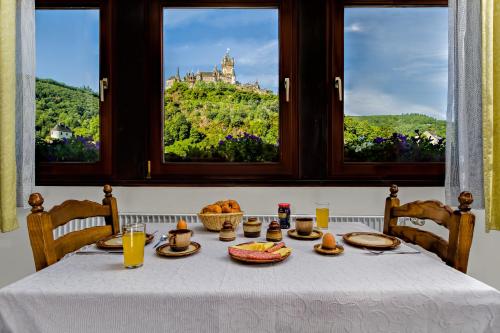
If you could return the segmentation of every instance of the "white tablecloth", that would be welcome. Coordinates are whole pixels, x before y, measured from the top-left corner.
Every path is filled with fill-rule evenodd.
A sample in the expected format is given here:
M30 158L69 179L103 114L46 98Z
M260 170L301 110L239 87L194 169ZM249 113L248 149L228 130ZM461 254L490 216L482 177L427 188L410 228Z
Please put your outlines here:
M239 264L228 258L227 245L248 241L243 235L240 225L237 240L229 243L219 242L217 233L205 232L201 225L191 225L195 233L193 239L202 245L201 252L189 257L174 259L156 257L151 244L146 249L144 267L133 270L123 269L121 254L73 255L52 266L0 290L0 332L274 332L500 332L500 292L423 254L386 254L378 256L347 246L343 255L336 257L327 257L316 254L311 247L319 241L299 241L284 237L286 244L294 249L292 255L283 263L261 266ZM334 233L369 230L366 226L356 223L334 223L329 226ZM148 231L158 230L161 234L174 226L169 224L148 225Z

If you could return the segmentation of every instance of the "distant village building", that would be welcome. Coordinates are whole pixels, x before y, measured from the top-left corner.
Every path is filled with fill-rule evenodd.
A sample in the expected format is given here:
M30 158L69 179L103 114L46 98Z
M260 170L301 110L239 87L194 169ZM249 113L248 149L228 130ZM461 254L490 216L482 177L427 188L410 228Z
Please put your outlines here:
M434 145L439 144L440 140L442 140L442 138L437 135L436 134L429 131L424 131L421 136L426 138L430 140L430 143Z
M252 84L246 84L242 85L236 80L235 67L235 62L234 58L230 56L228 48L225 54L221 61L221 68L220 70L216 64L212 71L198 71L195 73L191 71L186 73L182 79L178 68L175 76L172 76L166 80L165 88L168 89L176 82L188 82L192 87L197 82L222 82L241 86L249 89L253 89L257 91L261 91L258 81Z
M65 125L61 123L59 123L51 129L50 134L51 138L54 139L64 139L64 138L68 139L72 137L72 132L70 128Z

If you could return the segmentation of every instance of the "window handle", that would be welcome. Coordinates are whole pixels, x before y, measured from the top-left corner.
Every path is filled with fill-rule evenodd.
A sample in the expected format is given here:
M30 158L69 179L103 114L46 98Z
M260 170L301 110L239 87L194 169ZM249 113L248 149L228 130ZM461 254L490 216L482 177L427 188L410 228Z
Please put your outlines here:
M108 78L104 78L99 81L99 89L100 101L103 102L104 102L104 90L107 89L108 89Z
M151 175L151 162L149 159L147 162L147 170L146 179L150 179L152 178Z
M342 103L343 98L343 94L342 79L339 77L335 77L335 87L338 91L338 95L339 101L341 101Z
M290 77L289 79L288 77L284 79L285 97L286 102L289 102L290 98Z

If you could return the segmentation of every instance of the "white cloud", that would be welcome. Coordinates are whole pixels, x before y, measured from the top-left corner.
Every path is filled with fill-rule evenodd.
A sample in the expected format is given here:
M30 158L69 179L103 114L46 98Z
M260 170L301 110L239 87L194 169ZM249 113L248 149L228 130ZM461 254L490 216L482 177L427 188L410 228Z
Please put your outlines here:
M259 46L251 52L245 53L242 57L238 59L238 62L245 65L252 65L273 64L277 64L279 60L278 57L278 40L273 40L268 42L261 46Z
M354 32L352 33L362 32L364 30L360 23L356 22L355 22L350 25L345 27L344 30L346 32Z
M355 90L345 91L345 98L346 114L355 116L376 115L392 115L416 113L417 114L424 114L439 119L444 119L445 117L446 110L440 110L426 105L414 103L399 96L391 95L378 90L364 88Z
M164 16L164 20L163 25L169 28L175 28L190 24L194 21L204 21L210 16L210 12L203 10L178 9L167 9Z

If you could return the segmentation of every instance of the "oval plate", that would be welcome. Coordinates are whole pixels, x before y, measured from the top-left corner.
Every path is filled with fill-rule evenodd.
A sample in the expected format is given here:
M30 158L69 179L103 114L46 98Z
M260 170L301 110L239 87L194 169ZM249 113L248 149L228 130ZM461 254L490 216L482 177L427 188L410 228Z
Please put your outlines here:
M343 236L344 241L350 245L363 248L384 250L385 249L393 249L398 247L401 243L401 241L395 237L394 237L379 233L365 232L352 232L344 235Z
M157 255L165 257L181 257L188 256L192 254L196 253L201 249L201 245L200 244L195 242L191 242L187 250L177 252L172 250L169 243L159 246L156 250Z
M288 253L288 254L280 258L274 259L263 259L265 260L251 259L245 258L233 255L230 252L229 255L234 260L246 263L264 264L267 263L275 263L283 261L288 258L291 254L291 252ZM235 245L238 246L253 243L267 243L265 242L247 242L239 244ZM283 247L286 248L286 246Z
M305 236L301 235L300 236L296 230L297 229L289 229L287 233L289 237L296 239L303 240L313 240L321 238L323 236L323 232L319 230L315 229L314 228L310 235Z
M119 235L113 235L100 240L96 242L96 246L99 248L104 249L123 249L123 247L121 239L122 235L118 234ZM154 236L155 235L146 233L146 238L145 245L149 244L154 238Z

